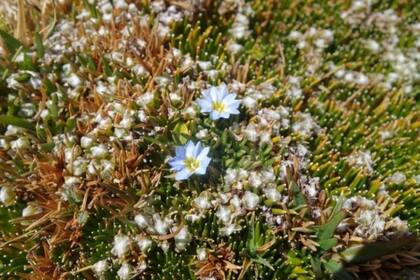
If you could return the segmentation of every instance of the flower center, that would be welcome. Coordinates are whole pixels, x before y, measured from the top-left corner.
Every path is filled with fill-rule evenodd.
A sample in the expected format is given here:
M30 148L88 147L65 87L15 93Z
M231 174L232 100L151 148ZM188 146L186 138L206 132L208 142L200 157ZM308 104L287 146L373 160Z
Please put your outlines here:
M225 111L225 104L221 101L214 101L212 104L212 109L217 112L221 113Z
M185 167L189 170L187 171L194 172L200 165L200 163L198 159L191 157L187 157L184 161Z

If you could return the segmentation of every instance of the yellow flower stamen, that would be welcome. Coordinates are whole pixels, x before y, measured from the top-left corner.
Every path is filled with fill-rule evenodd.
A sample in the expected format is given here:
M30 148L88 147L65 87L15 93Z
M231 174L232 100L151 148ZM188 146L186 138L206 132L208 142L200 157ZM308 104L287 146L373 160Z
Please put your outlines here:
M224 112L225 110L225 104L221 101L214 101L212 104L212 109L217 112L220 113Z
M195 158L191 157L188 157L184 160L185 166L188 170L188 171L193 172L197 169L199 168L200 164L199 160Z

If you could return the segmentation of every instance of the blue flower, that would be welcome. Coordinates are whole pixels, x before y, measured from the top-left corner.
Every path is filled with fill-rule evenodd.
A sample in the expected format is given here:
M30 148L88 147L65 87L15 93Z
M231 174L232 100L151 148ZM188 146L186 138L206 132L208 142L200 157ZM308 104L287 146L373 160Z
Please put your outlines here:
M215 120L222 118L228 119L230 115L240 114L238 108L240 104L240 101L235 99L237 94L231 94L229 93L226 85L223 83L217 87L211 87L207 89L202 92L202 98L198 99L197 102L201 109L201 113L210 113L210 119Z
M171 166L171 170L176 172L175 176L176 180L184 180L190 177L191 175L196 174L202 175L206 173L206 170L211 160L211 158L207 156L209 151L209 147L202 147L201 143L194 144L191 140L185 145L176 147L176 156L170 159L169 164Z

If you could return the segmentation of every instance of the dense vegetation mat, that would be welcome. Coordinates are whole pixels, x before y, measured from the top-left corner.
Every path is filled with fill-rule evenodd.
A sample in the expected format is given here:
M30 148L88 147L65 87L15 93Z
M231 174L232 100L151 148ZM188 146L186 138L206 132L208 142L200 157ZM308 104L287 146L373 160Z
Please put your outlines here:
M30 1L2 1L0 5L0 252L0 279L331 279L420 279L420 246L418 240L420 217L420 143L419 139L420 47L420 6L413 1L346 0L328 1L233 0L159 1L138 0Z

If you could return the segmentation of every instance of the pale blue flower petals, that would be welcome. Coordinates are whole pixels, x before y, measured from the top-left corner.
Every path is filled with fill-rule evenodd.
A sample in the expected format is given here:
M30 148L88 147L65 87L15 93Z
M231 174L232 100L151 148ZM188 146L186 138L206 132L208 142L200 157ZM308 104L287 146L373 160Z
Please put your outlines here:
M222 118L227 119L232 115L240 114L238 109L240 105L240 101L235 99L237 95L233 94L230 94L226 85L223 83L217 87L212 87L203 91L202 94L202 98L198 99L197 103L200 107L202 113L209 113L210 119L215 120Z
M176 147L176 155L168 161L170 166L171 166L171 170L176 172L175 177L176 180L184 180L189 178L192 174L204 175L209 164L211 159L208 155L209 151L209 147L203 147L199 141L196 145L192 141L188 141L188 143L183 146Z

